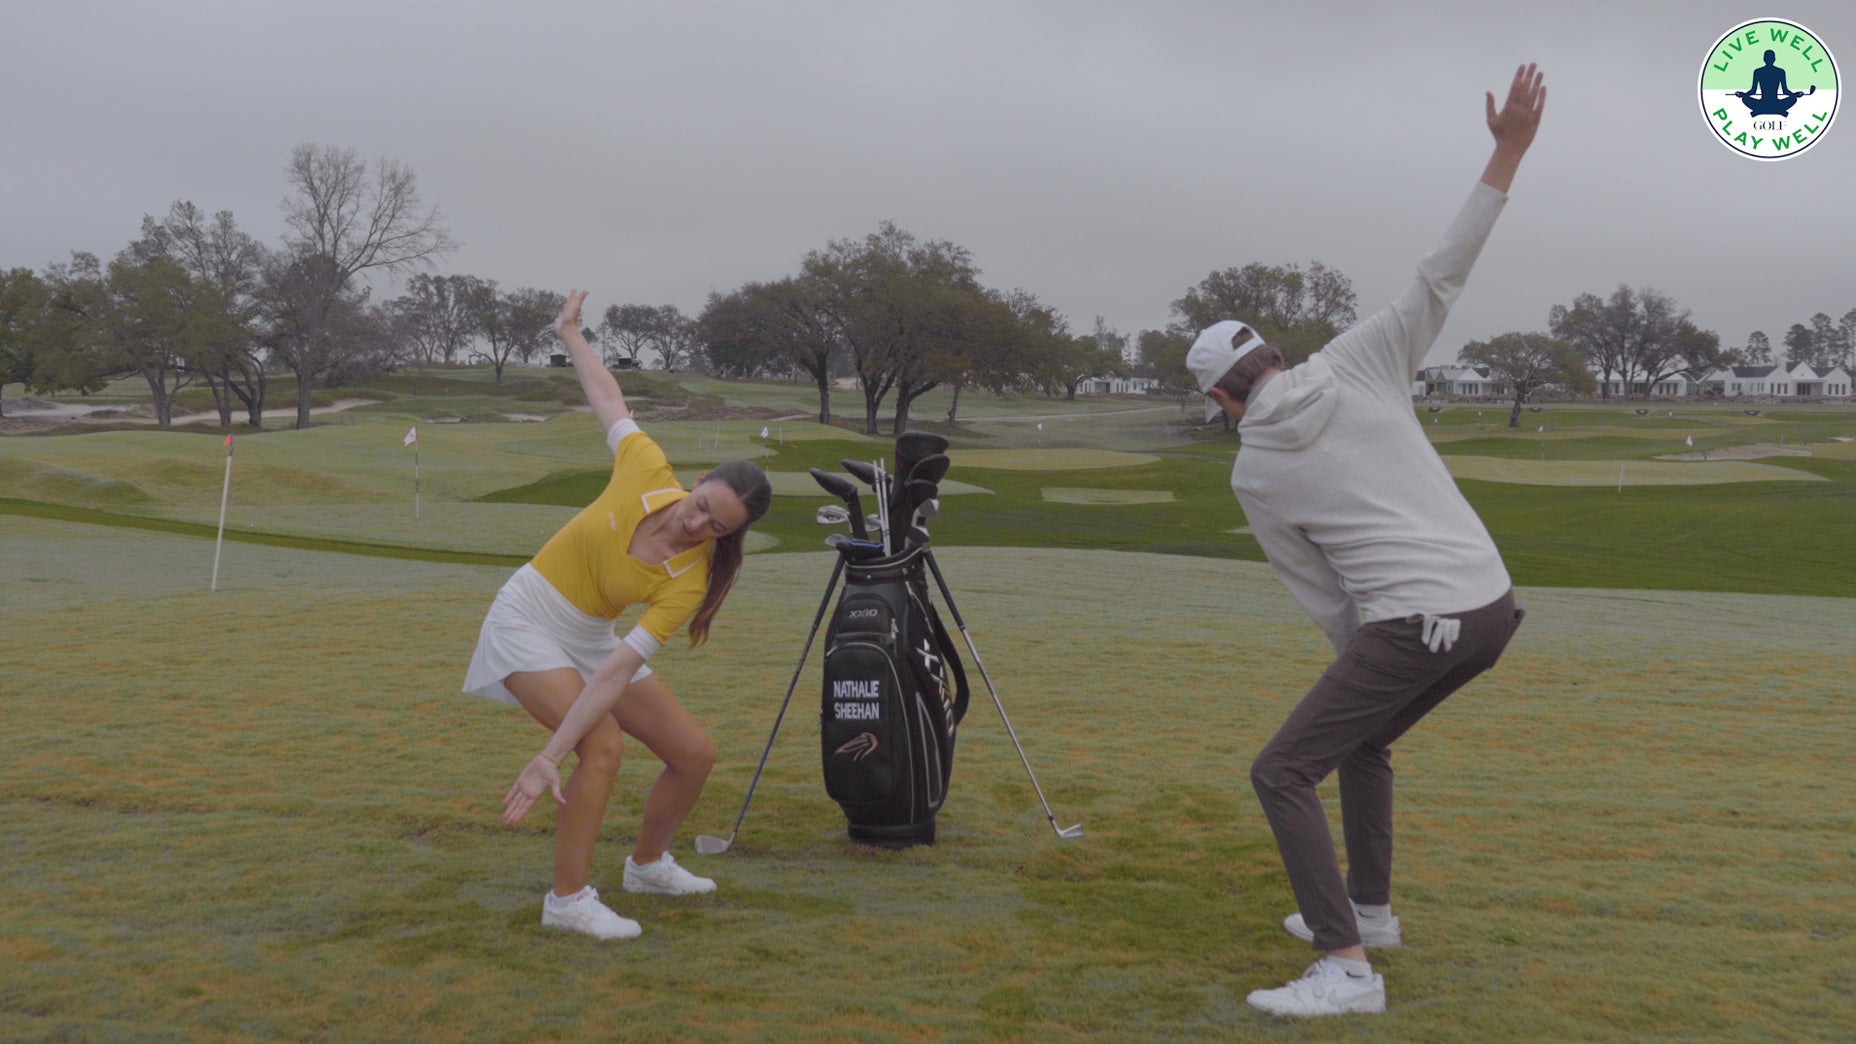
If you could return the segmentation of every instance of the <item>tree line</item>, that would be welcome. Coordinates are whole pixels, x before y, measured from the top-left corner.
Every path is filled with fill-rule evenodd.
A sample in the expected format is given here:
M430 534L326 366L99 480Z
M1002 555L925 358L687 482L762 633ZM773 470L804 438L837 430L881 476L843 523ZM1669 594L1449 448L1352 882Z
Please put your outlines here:
M1485 369L1509 386L1513 400L1509 426L1517 425L1522 404L1543 388L1553 387L1572 395L1590 394L1594 389L1606 400L1619 388L1626 397L1648 397L1658 384L1678 376L1697 381L1712 372L1737 366L1775 364L1774 351L1766 333L1754 330L1745 346L1724 347L1717 333L1696 327L1689 311L1660 291L1621 284L1609 296L1581 293L1569 305L1554 305L1548 313L1549 332L1513 332L1463 346L1458 362ZM1784 339L1784 363L1850 369L1856 349L1856 307L1835 322L1820 311L1809 324L1794 324Z
M285 234L270 248L241 230L229 210L208 215L189 201L176 201L163 218L144 217L139 236L108 262L84 251L43 269L0 269L0 384L20 383L35 391L96 390L110 380L139 375L148 383L159 424L171 423L175 396L191 386L208 388L224 427L242 410L251 426L261 426L270 377L287 372L296 380L296 426L307 427L312 393L402 365L488 364L500 384L506 365L550 352L549 326L563 299L555 292L428 270L456 247L436 206L424 205L412 170L385 158L366 164L351 150L309 143L294 149L286 166ZM1296 364L1357 320L1352 281L1331 266L1251 263L1213 271L1171 303L1168 325L1126 336L1098 316L1088 332L1073 332L1065 317L1028 290L987 287L969 250L946 240L923 240L887 221L863 238L835 240L805 254L790 275L711 294L699 315L687 316L674 305L613 304L585 334L612 366L699 370L721 376L807 381L817 389L819 421L830 424L832 382L850 378L861 395L863 430L876 434L886 408L892 431L904 430L920 397L940 387L951 389L950 424L964 391L1074 396L1084 379L1128 375L1152 378L1164 392L1196 390L1184 358L1198 330L1224 318L1241 317ZM1622 386L1631 395L1672 376L1771 360L1773 347L1757 330L1743 348L1726 349L1665 294L1622 285L1606 298L1587 292L1549 311L1548 332L1512 333L1463 346L1459 360L1491 370L1516 389L1516 404L1549 383L1576 394ZM1785 334L1786 361L1850 367L1856 336L1856 307L1835 323L1823 312ZM374 276L398 283L400 296L374 301Z

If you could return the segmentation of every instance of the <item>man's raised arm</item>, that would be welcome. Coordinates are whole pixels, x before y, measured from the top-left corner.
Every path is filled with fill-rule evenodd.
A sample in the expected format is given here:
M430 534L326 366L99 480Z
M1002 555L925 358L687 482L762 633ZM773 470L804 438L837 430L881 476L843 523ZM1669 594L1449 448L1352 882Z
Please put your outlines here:
M1486 95L1488 126L1497 143L1478 185L1447 231L1442 242L1419 263L1417 279L1392 304L1336 338L1326 351L1332 359L1344 358L1376 378L1405 389L1415 375L1440 332L1452 304L1459 295L1504 203L1515 173L1536 132L1547 92L1534 64L1518 68L1502 110L1496 111L1493 95Z
M1492 93L1485 93L1486 114L1489 128L1496 141L1495 149L1482 175L1482 183L1507 194L1522 157L1533 141L1547 96L1542 73L1531 63L1518 69L1502 108L1498 113Z

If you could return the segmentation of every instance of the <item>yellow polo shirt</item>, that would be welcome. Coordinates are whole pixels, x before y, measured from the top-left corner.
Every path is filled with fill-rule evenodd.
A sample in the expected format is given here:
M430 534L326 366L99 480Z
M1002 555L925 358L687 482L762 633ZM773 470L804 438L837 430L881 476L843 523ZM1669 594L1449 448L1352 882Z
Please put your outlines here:
M706 595L710 542L706 541L658 565L644 563L627 553L636 525L650 513L671 506L689 494L679 484L661 448L629 418L616 423L606 436L615 456L611 479L602 494L558 531L531 561L534 568L579 610L593 616L615 620L632 604L643 602L649 605L635 630L647 632L656 644L641 650L647 656L685 624Z

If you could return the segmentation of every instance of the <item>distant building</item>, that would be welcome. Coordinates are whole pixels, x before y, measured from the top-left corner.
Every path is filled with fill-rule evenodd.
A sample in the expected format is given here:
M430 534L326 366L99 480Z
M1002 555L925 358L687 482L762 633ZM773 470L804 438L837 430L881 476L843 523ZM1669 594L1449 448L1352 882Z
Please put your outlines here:
M1846 398L1852 395L1852 376L1841 367L1817 367L1803 363L1772 365L1738 366L1713 372L1695 382L1693 394L1711 394L1725 398L1754 396L1784 398Z
M1129 394L1143 394L1158 393L1160 389L1159 381L1152 378L1130 377L1108 377L1104 378L1084 378L1077 386L1077 395Z
M1476 398L1507 396L1511 392L1508 383L1492 375L1492 371L1487 367L1441 366L1421 369L1413 383L1414 394L1430 397L1438 396Z

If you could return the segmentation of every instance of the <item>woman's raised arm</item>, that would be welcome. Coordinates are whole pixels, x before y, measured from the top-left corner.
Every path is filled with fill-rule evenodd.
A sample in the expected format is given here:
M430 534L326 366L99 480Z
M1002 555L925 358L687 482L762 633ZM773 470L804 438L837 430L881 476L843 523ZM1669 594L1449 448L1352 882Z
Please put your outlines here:
M617 380L593 351L580 331L581 309L587 291L572 289L569 294L552 328L566 347L589 404L597 417L602 433L609 431L613 424L629 417L630 413Z

